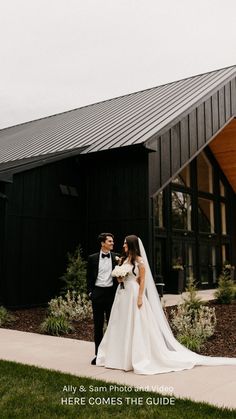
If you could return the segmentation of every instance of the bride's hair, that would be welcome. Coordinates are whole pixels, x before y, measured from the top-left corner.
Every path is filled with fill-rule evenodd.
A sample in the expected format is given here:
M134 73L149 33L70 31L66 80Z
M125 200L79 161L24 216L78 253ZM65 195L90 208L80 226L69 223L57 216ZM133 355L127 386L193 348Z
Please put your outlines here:
M134 271L135 267L135 262L137 258L137 256L140 256L140 250L139 246L138 237L135 235L130 235L125 237L128 249L128 254L126 253L125 252L123 248L121 259L122 261L121 265L127 257L128 256L130 256L130 261L133 266L133 267L132 271L134 275L136 275Z

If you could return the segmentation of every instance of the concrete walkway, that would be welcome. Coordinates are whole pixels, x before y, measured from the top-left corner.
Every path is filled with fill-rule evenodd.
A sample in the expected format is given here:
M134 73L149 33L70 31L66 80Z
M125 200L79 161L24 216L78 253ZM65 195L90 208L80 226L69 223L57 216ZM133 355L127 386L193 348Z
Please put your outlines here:
M128 372L100 367L92 366L90 362L94 355L94 344L90 342L81 341L73 339L23 332L0 328L0 359L13 361L68 373L75 375L99 379L110 382L132 386L140 387L145 390L154 391L162 393L162 389L165 388L165 392L177 396L175 397L189 398L194 401L203 401L217 406L233 408L236 409L235 388L236 390L236 366L221 366L213 367L197 366L190 370L185 370L178 372L159 374L151 376L137 375L132 372ZM176 304L179 296L169 296L165 295L166 305ZM208 299L213 298L212 291L199 291L202 298ZM124 391L123 397L129 397L128 393ZM65 382L65 386L71 385L69 382ZM78 392L75 397L81 397Z
M184 298L186 297L188 293L186 292L181 293L183 294L164 294L164 295L161 300L165 305L166 306L172 306L177 304L181 301L182 297ZM215 299L214 294L215 290L211 290L207 289L209 290L202 290L197 292L197 294L202 300L203 301L207 301Z

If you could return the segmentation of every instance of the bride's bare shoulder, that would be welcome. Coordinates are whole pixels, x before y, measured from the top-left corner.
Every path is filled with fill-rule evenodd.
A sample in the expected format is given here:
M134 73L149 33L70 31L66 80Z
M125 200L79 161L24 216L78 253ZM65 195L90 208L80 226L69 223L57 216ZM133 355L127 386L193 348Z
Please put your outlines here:
M136 260L138 264L144 264L144 262L141 256L137 256Z

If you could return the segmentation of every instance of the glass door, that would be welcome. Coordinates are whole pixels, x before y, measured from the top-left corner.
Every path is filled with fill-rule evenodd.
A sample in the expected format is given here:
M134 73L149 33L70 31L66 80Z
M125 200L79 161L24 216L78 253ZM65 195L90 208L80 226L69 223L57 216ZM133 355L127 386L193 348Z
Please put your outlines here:
M195 272L196 274L196 248L195 243L193 239L187 239L183 238L174 238L172 242L171 255L171 264L172 268L179 265L183 267L184 277L184 290L186 286L189 279L192 278L192 279L196 277ZM172 278L168 287L170 291L175 290L176 284L173 282L176 275L174 273L175 269L172 269Z
M156 259L155 279L155 283L165 283L165 278L167 277L166 266L167 266L166 261L166 239L162 238L156 238L156 245L155 247L156 251L156 255L155 259Z
M217 279L217 275L216 248L215 244L214 244L210 242L201 242L199 245L199 285L203 287L208 287L215 284Z

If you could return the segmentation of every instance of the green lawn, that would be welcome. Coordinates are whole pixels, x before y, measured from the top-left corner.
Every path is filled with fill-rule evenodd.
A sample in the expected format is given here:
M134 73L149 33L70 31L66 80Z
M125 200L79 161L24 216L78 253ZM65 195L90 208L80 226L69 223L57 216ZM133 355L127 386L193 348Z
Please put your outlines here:
M106 418L110 417L119 418L168 418L179 419L236 418L236 410L220 409L210 406L204 403L195 403L185 399L172 399L173 405L152 405L147 403L157 402L159 397L166 402L170 403L170 395L165 399L156 393L134 390L126 392L122 391L121 385L117 384L120 391L113 391L109 388L114 384L96 380L88 379L22 364L0 360L0 419L27 418L33 419L40 418L46 419L57 418ZM72 401L71 405L62 404L62 399ZM76 387L76 392L69 391L72 387ZM131 401L136 404L130 406ZM112 402L116 404L104 404ZM138 401L142 404L137 405Z

